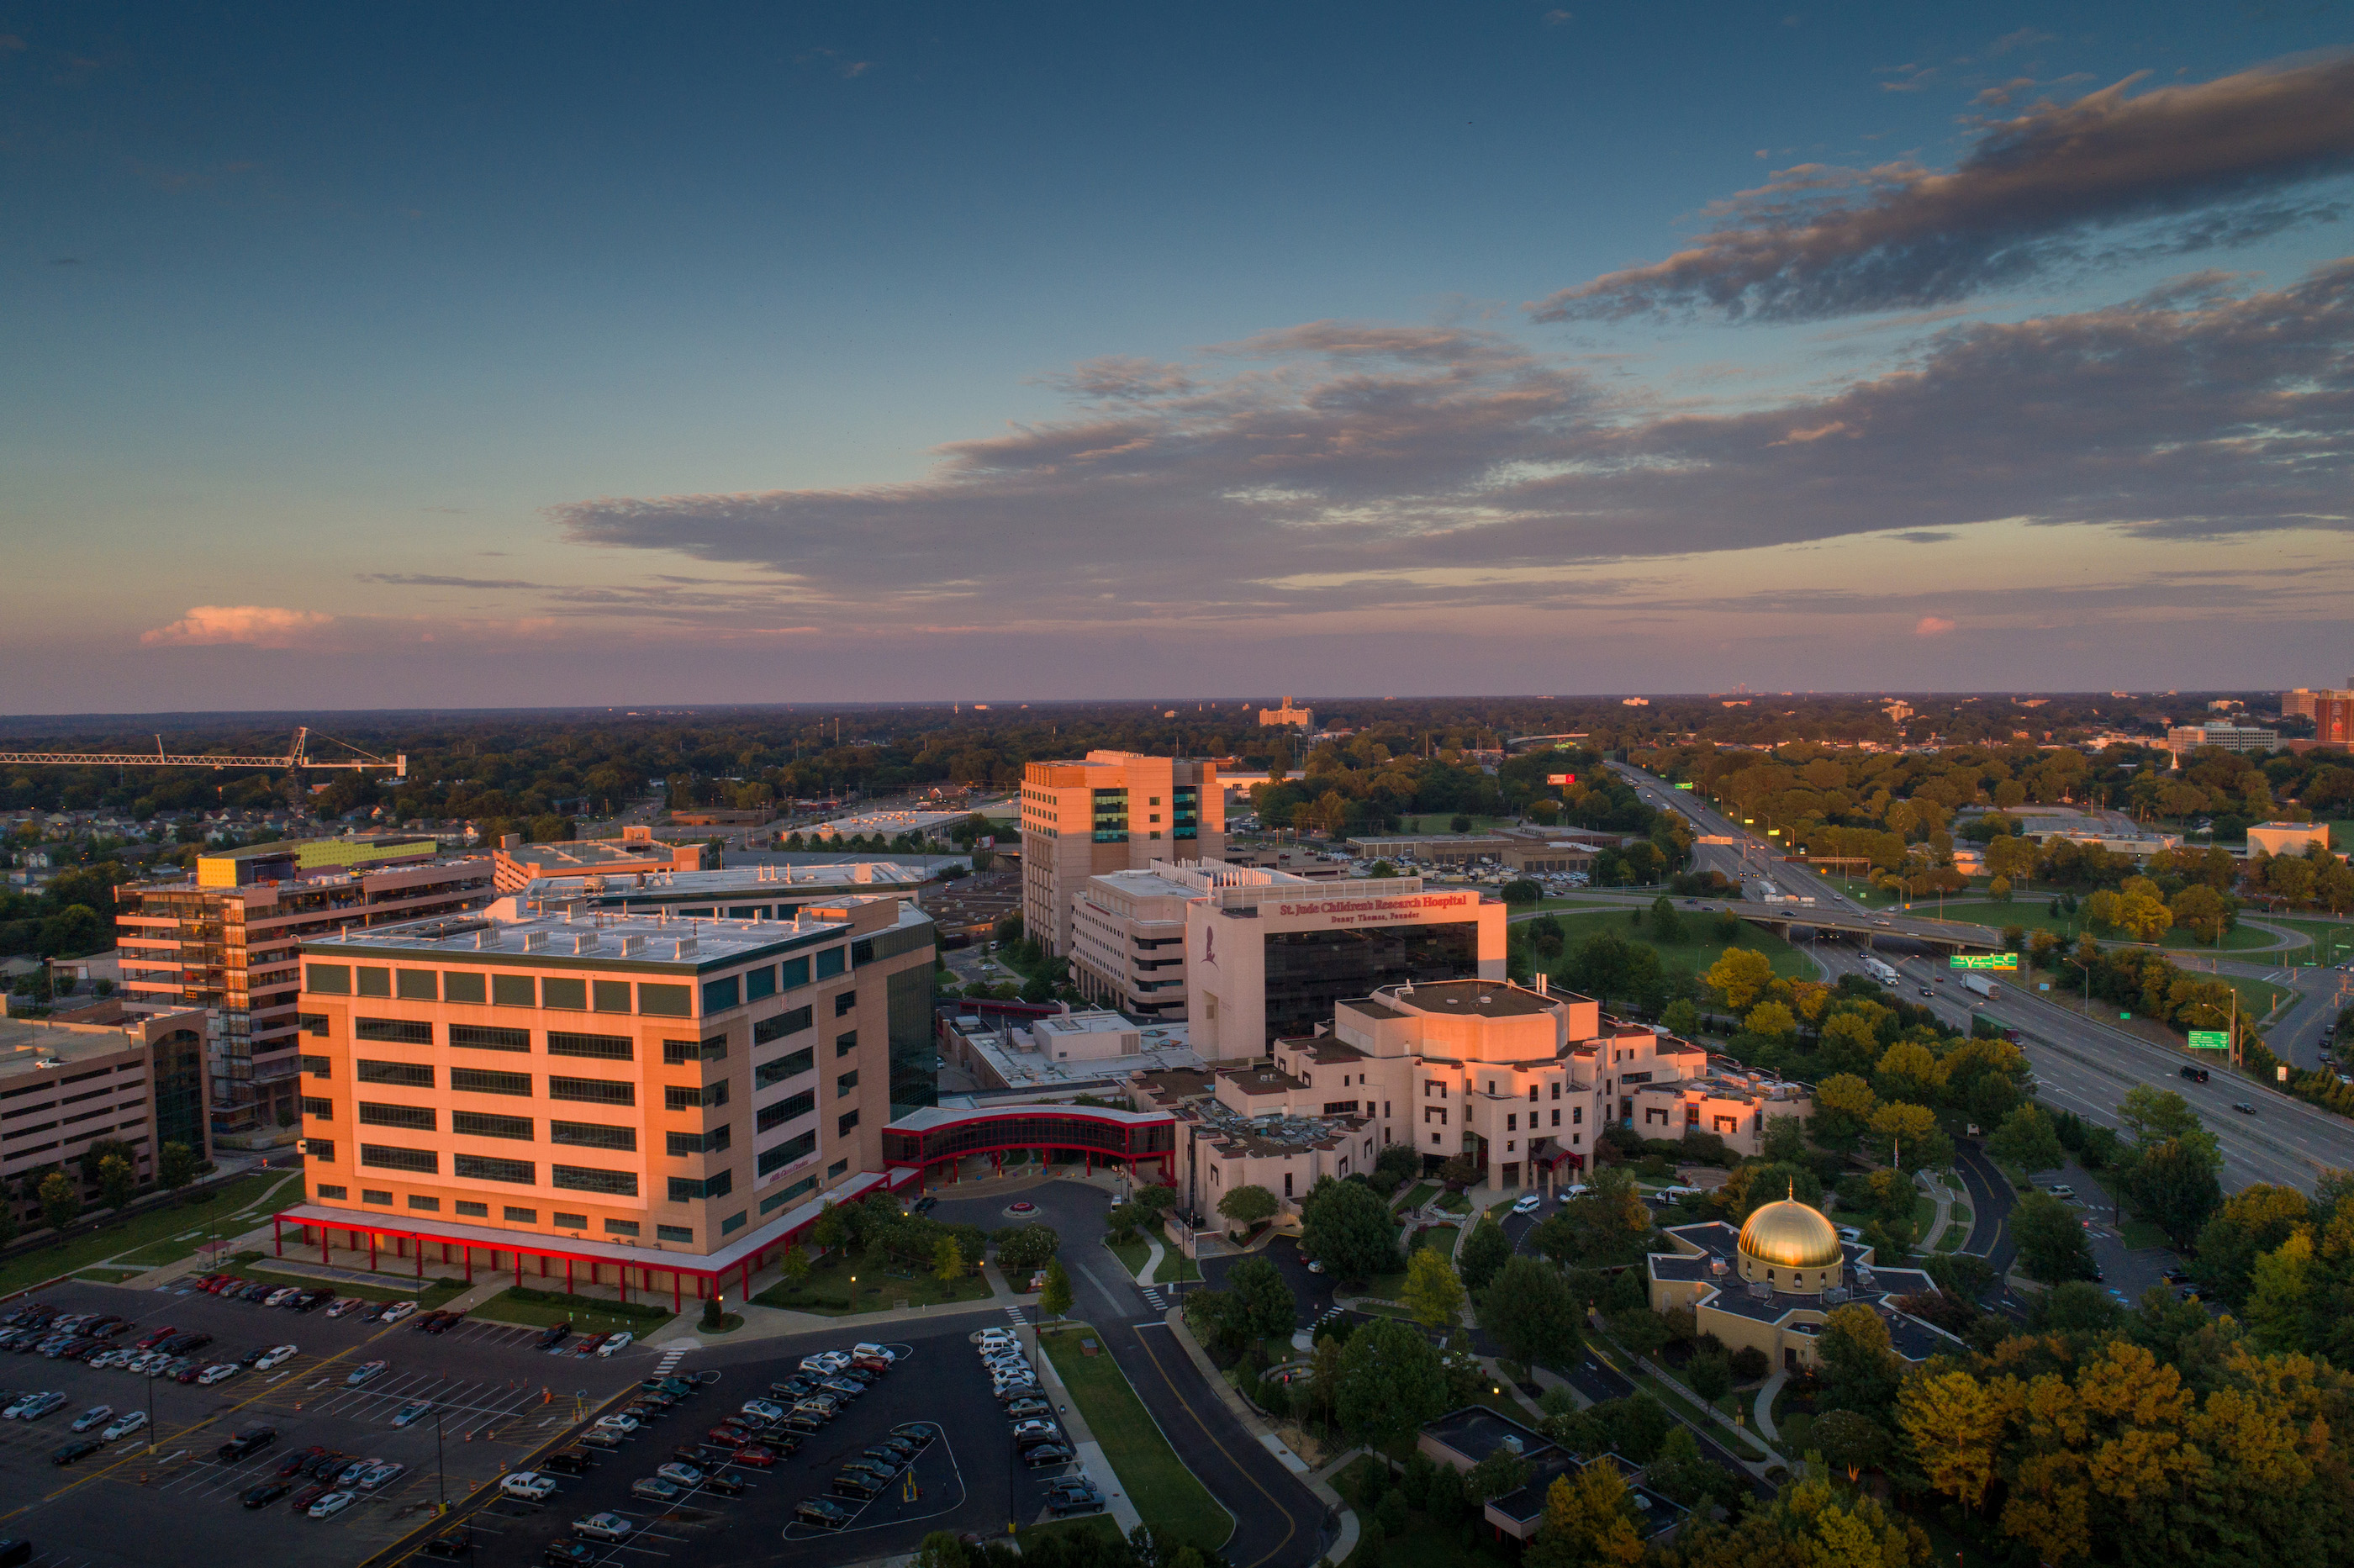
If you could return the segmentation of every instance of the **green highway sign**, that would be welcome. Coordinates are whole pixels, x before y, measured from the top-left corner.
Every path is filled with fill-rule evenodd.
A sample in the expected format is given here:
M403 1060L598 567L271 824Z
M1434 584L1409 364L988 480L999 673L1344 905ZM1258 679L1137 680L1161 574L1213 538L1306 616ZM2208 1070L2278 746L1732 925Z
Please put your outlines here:
M2018 957L2015 953L1967 954L1956 953L1949 957L1949 968L1956 969L2016 970L2019 966Z
M2210 1031L2195 1030L2188 1033L2188 1043L2190 1048L2201 1050L2228 1050L2230 1046L2230 1036L2228 1031Z
M1694 784L1690 782L1675 783L1674 788L1681 790L1691 790L1694 789Z

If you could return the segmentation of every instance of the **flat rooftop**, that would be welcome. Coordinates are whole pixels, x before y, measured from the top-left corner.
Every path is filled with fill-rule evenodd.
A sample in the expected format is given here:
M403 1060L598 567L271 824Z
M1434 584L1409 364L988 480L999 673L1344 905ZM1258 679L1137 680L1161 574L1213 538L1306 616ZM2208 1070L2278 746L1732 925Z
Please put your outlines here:
M503 852L511 862L532 868L545 875L642 870L657 863L665 863L676 851L671 843L642 838L630 841L600 840L525 843Z
M1025 1049L1012 1039L1012 1020L1005 1030L983 1028L979 1018L962 1017L952 1022L962 1040L1012 1090L1061 1092L1102 1086L1125 1086L1133 1075L1200 1070L1203 1064L1192 1048L1184 1023L1124 1024L1140 1033L1140 1048L1138 1054L1059 1061L1043 1052ZM1019 1026L1026 1031L1040 1022L1064 1021L1022 1020ZM1108 1022L1097 1027L1115 1028Z
M142 1037L137 1028L97 1026L72 1027L28 1020L0 1020L0 1078L53 1071L95 1057L113 1054L139 1047ZM45 1062L56 1062L57 1067L42 1066Z
M893 836L908 832L923 832L963 821L975 813L965 810L933 811L915 810L882 810L823 821L804 831L804 836L868 835L879 832Z
M1471 980L1428 982L1398 986L1379 993L1383 1001L1402 1012L1440 1015L1503 1017L1549 1014L1561 1003L1585 999L1564 992L1559 995L1543 994L1502 981Z
M1532 1462L1560 1450L1536 1431L1486 1406L1474 1405L1458 1409L1424 1425L1420 1432L1476 1464L1513 1438L1522 1444L1522 1458Z
M849 935L849 923L817 919L680 918L664 914L637 915L599 909L578 920L557 913L533 914L518 919L494 919L488 914L352 930L305 941L304 951L316 957L373 953L477 962L573 960L567 967L663 965L702 969L816 945ZM922 911L902 905L897 926L930 923Z
M914 888L930 882L928 871L885 862L844 862L806 865L752 866L708 871L671 871L639 864L622 868L639 874L636 881L616 885L609 874L595 872L543 872L524 890L535 900L557 900L572 897L631 904L758 903L784 897L821 896L831 892Z

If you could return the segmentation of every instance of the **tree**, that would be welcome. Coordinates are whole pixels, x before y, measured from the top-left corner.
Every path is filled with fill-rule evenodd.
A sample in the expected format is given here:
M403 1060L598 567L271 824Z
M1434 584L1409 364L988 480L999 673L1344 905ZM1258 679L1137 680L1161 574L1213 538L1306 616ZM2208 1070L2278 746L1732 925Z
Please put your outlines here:
M179 1194L195 1178L197 1164L195 1155L184 1142L169 1141L162 1145L158 1163L158 1180L177 1202Z
M1177 1200L1177 1192L1170 1186L1155 1184L1139 1188L1129 1201L1134 1206L1155 1218L1173 1207Z
M1564 974L1569 984L1591 995L1606 1010L1612 997L1625 995L1635 966L1635 948L1615 931L1605 929L1593 932L1580 943Z
M1411 1142L1397 1142L1384 1146L1377 1155L1373 1172L1377 1183L1393 1192L1420 1172L1421 1156Z
M934 1273L936 1277L945 1283L953 1283L963 1276L966 1270L966 1262L957 1240L951 1236L943 1236L938 1243L933 1253Z
M1682 1039L1689 1039L1699 1032L1700 1021L1697 1009L1689 999L1679 998L1669 1003L1661 1015L1661 1022L1671 1034Z
M1463 1283L1473 1292L1483 1290L1513 1252L1512 1243L1491 1217L1483 1217L1466 1239L1460 1255Z
M2030 1277L2050 1286L2087 1276L2090 1269L2090 1255L2081 1223L2061 1201L2039 1191L2023 1194L2014 1209L2011 1222L2020 1269Z
M1580 1347L1583 1310L1560 1272L1536 1258L1516 1252L1508 1259L1479 1298L1479 1323L1509 1357L1525 1366L1569 1364Z
M1040 1299L1040 1308L1057 1319L1069 1312L1073 1299L1069 1278L1059 1257L1049 1262L1046 1267L1046 1276Z
M1777 1000L1768 1000L1751 1009L1744 1022L1745 1027L1750 1033L1779 1042L1787 1042L1797 1033L1797 1019L1788 1006Z
M1527 1483L1530 1468L1521 1455L1500 1446L1464 1474L1461 1483L1466 1499L1475 1504L1482 1504L1492 1499L1508 1495Z
M1011 1280L1025 1280L1029 1274L1045 1266L1059 1249L1059 1234L1049 1226L1037 1223L1001 1228L990 1237L996 1248L999 1267Z
M723 1293L716 1289L705 1298L699 1326L704 1331L716 1331L724 1329L726 1322L724 1308Z
M1395 1223L1382 1197L1364 1182L1320 1181L1302 1202L1302 1253L1320 1261L1341 1279L1358 1281L1399 1268Z
M2194 884L2177 893L2169 905L2173 924L2192 931L2200 939L2217 944L2232 921L2232 910L2224 896L2216 890L2202 884Z
M1273 1193L1264 1187L1254 1184L1245 1184L1234 1188L1222 1196L1216 1205L1216 1212L1230 1223L1230 1228L1238 1234L1269 1219L1277 1213L1279 1205Z
M1997 1160L2026 1174L2057 1168L2065 1162L2065 1154L2048 1115L2039 1106L2021 1105L2010 1112L1988 1139L1987 1151Z
M1845 1409L1882 1421L1892 1413L1903 1377L1903 1364L1893 1353L1888 1327L1872 1308L1856 1303L1832 1308L1827 1317L1818 1342L1818 1355L1826 1392L1818 1400L1818 1410Z
M53 1231L60 1231L71 1224L80 1213L81 1203L79 1183L62 1171L51 1171L37 1187L37 1197L47 1226Z
M2122 1180L2123 1194L2144 1217L2159 1225L2176 1247L2188 1250L2211 1215L2222 1204L2222 1195L2218 1178L2219 1163L2211 1142L2187 1136L2165 1140L2142 1150Z
M782 1280L790 1287L798 1288L805 1280L812 1266L811 1261L805 1248L796 1245L788 1248L779 1260Z
M1908 1171L1950 1165L1953 1158L1952 1141L1938 1126L1934 1112L1925 1106L1899 1102L1882 1105L1873 1114L1870 1124L1873 1147L1886 1153L1893 1163Z
M1245 1331L1255 1339L1290 1334L1298 1313L1295 1297L1278 1267L1263 1257L1253 1256L1237 1263L1229 1270L1225 1284L1236 1298L1236 1308Z
M135 1176L130 1162L119 1155L111 1155L100 1165L99 1182L103 1205L120 1214L129 1206L135 1188Z
M2138 1146L2145 1147L2203 1128L2198 1116L2179 1093L2138 1084L2128 1090L2117 1108L2121 1125Z
M1684 1380L1688 1386L1712 1405L1729 1393L1733 1385L1733 1373L1729 1360L1721 1354L1704 1353L1693 1356L1684 1368Z
M2006 1405L2018 1391L2015 1380L2001 1380L2005 1387L1988 1388L1966 1371L1923 1373L1908 1380L1898 1395L1897 1424L1911 1446L1913 1457L1933 1489L1956 1499L1966 1510L1978 1510L1995 1477L2002 1436L2009 1414Z
M1744 1013L1770 987L1774 979L1771 963L1764 954L1750 948L1728 948L1700 979L1734 1013Z
M1458 1322L1467 1293L1452 1265L1437 1250L1420 1246L1410 1256L1401 1297L1415 1319L1427 1329L1451 1328Z
M1616 1465L1607 1462L1588 1465L1577 1472L1575 1482L1566 1475L1556 1478L1547 1490L1544 1517L1537 1534L1521 1558L1524 1568L1582 1568L1596 1563L1628 1568L1642 1560L1645 1548L1629 1518L1627 1486Z
M2305 1194L2293 1187L2256 1182L2230 1195L2200 1232L2194 1267L2204 1291L2236 1308L2245 1301L2257 1257L2279 1246L2298 1225L2306 1224L2311 1211Z
M1404 1322L1382 1318L1366 1323L1353 1333L1341 1350L1340 1377L1334 1398L1336 1414L1344 1432L1355 1442L1380 1446L1405 1436L1447 1409L1448 1383L1437 1352L1422 1334Z
M1887 1431L1868 1417L1851 1410L1840 1409L1825 1413L1815 1421L1810 1440L1829 1465L1845 1470L1851 1484L1857 1479L1862 1468L1882 1459L1887 1452L1890 1441Z
M1669 1340L1670 1330L1664 1318L1646 1308L1638 1308L1613 1314L1608 1320L1610 1332L1639 1363L1656 1355Z
M1667 895L1663 894L1657 897L1649 907L1650 932L1653 940L1660 944L1673 946L1683 942L1686 935L1681 916Z
M2301 1224L2276 1248L2258 1258L2253 1272L2252 1288L2244 1311L2253 1337L2261 1348L2275 1353L2296 1353L2307 1350L2318 1339L2313 1320L2317 1271L2312 1231Z
M1832 1150L1850 1147L1868 1125L1877 1106L1877 1097L1865 1079L1851 1074L1838 1074L1826 1077L1818 1086L1814 1099L1815 1113L1807 1130L1815 1140ZM1835 1023L1849 1021L1842 1018L1830 1021Z

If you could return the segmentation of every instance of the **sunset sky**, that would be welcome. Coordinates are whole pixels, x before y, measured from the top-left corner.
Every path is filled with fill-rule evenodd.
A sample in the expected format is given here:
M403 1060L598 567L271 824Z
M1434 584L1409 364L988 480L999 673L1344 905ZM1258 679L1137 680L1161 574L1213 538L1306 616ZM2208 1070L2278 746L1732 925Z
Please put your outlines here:
M0 4L0 713L673 702L1802 688L2206 688L2340 683L2354 672L2354 21L2343 7L2191 4L2007 6L843 5L138 6Z

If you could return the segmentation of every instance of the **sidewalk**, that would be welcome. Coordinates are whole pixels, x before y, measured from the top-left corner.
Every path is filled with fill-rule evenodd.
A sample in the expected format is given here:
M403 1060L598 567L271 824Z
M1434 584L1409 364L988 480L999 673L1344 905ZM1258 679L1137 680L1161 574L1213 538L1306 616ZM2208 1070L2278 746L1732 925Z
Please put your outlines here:
M1925 1255L1935 1252L1937 1242L1953 1221L1954 1194L1946 1185L1941 1175L1925 1171L1916 1174L1916 1181L1926 1188L1935 1205L1935 1211L1931 1225L1916 1244L1917 1250Z

